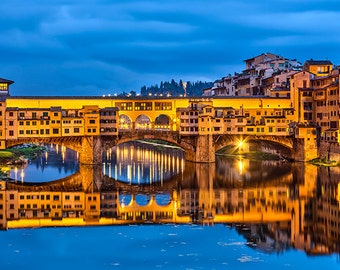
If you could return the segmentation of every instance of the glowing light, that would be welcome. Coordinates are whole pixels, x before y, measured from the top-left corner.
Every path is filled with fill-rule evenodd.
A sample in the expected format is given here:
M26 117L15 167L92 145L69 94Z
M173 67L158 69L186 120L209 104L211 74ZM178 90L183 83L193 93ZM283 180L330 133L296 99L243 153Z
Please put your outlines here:
M238 162L239 174L242 175L243 174L244 166L243 160L239 160Z
M49 152L45 151L45 156L46 162L45 162L47 165L48 161L48 153ZM78 152L77 153L78 155Z
M23 169L22 169L20 174L21 178L21 181L24 182L24 178L25 174Z
M16 167L14 168L15 176L15 180L17 180L17 175L18 177L17 173L18 175L18 168Z

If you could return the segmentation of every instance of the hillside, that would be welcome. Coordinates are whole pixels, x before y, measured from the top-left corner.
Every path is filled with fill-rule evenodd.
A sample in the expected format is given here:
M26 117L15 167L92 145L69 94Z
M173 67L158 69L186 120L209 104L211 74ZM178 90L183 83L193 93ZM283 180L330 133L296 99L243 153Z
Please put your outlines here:
M170 94L172 96L178 96L186 94L186 96L201 96L203 91L203 89L211 87L214 84L211 82L204 82L200 81L194 82L183 82L181 79L178 83L173 79L172 78L171 82L165 81L161 81L159 85L158 84L149 86L145 86L141 87L141 95L144 96L151 95L149 94L156 95L166 95Z

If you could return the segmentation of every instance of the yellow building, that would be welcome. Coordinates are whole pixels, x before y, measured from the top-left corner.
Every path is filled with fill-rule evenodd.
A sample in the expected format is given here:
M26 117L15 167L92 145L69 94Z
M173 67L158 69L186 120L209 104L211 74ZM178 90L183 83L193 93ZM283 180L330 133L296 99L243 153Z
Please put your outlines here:
M303 66L303 71L307 71L315 75L316 76L326 76L331 74L333 67L333 65L331 61L327 60L316 60L310 59L305 62Z

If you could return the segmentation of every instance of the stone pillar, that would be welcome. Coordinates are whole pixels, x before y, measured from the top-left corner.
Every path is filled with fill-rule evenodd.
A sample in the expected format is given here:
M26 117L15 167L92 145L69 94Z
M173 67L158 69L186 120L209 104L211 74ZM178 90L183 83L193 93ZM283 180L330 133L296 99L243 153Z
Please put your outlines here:
M81 164L80 163L79 170L79 171L81 175L81 179L84 191L84 192L88 193L97 192L101 187L103 173L102 172L102 167L101 165Z
M201 163L215 162L215 150L214 146L213 137L212 135L198 135L196 145L195 158L194 162L203 162Z
M82 139L82 147L79 154L79 162L82 164L101 164L102 162L102 145L100 136L84 136Z
M295 138L293 142L292 157L294 160L299 161L304 161L304 139L297 139Z
M308 161L314 159L318 157L318 147L317 147L315 142L313 141L307 139L309 138L295 138L293 144L292 154L292 158L297 161Z

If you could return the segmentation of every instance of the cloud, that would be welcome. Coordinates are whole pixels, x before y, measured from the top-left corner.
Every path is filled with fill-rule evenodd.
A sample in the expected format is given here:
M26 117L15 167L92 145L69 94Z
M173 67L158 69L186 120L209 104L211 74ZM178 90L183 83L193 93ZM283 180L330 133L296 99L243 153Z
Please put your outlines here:
M0 47L0 76L16 81L12 88L12 95L20 95L29 93L33 95L59 94L70 95L101 95L103 91L138 91L142 85L158 84L160 80L182 79L187 80L204 79L212 81L233 72L243 69L243 60L265 52L277 53L289 58L296 58L301 61L311 58L327 58L339 64L340 33L336 23L339 16L340 2L333 0L296 1L292 0L253 1L247 0L238 1L200 0L195 1L141 0L110 1L106 0L51 0L47 2L42 0L33 0L28 2L16 0L3 0L1 6L0 29L3 37Z

